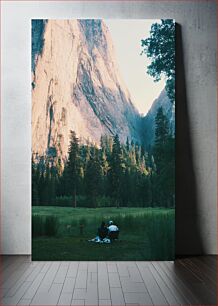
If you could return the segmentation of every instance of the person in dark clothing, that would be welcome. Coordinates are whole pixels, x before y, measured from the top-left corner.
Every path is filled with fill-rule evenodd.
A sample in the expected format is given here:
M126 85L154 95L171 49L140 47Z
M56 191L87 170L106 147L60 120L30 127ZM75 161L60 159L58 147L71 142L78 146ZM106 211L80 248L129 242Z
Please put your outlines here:
M108 230L106 225L105 222L102 222L100 227L98 229L98 235L101 240L102 240L107 237L108 233Z

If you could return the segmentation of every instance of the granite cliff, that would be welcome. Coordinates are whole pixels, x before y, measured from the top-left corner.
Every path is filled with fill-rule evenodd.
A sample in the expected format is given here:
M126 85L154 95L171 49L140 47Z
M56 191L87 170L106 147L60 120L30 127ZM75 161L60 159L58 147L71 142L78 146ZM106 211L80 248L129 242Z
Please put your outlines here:
M112 40L107 27L103 21L99 20L32 20L32 152L41 155L55 153L64 158L68 150L70 130L74 130L82 142L90 141L99 144L101 135L113 135L118 134L122 142L126 141L127 136L135 141L140 142L140 133L141 117L131 101L130 95L120 75Z

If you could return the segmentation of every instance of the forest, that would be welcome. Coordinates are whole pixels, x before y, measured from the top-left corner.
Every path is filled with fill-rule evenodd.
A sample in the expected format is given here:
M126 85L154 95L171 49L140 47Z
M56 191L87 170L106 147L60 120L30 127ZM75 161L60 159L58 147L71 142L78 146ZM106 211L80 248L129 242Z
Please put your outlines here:
M68 155L67 159L63 161L57 153L55 149L45 156L32 155L32 206L39 206L86 207L92 208L103 207L158 207L175 208L175 138L172 134L169 128L169 122L161 106L157 112L155 120L155 143L149 148L144 149L144 146L138 143L134 143L131 139L127 138L126 143L121 143L118 135L110 136L102 135L99 146L90 142L82 143L78 138L74 131L70 131L70 141Z

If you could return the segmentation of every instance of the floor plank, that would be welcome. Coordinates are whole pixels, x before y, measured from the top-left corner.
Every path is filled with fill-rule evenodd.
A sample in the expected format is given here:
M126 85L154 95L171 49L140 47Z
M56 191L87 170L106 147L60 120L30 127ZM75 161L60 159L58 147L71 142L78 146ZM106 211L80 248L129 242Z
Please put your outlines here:
M149 264L149 269L151 272L159 287L160 287L163 294L167 302L167 304L172 305L178 305L180 304L179 299L178 300L174 293L174 289L173 291L168 285L164 278L162 278L160 274L158 272L151 263L151 265L150 266Z
M198 258L191 258L188 260L188 264L194 272L199 278L202 278L202 281L209 285L210 288L216 288L216 269L212 270L206 265L205 265L203 261ZM186 263L187 265L187 262Z
M168 276L174 283L176 287L180 289L180 293L181 291L184 297L185 296L191 305L198 305L200 302L200 300L196 298L196 297L192 292L186 282L183 281L176 272L175 265L174 263L164 262L160 264L162 267L162 268ZM192 283L194 283L194 282L192 278Z
M98 270L97 274L98 278L98 289L99 299L102 300L111 300L110 290L109 283L109 277L108 273L107 264L104 262L99 262L98 265Z
M168 305L168 303L162 291L150 270L149 267L144 267L138 263L138 265L137 265L143 279L145 285L147 289L152 301L154 305Z
M60 264L60 262L52 262L52 263L49 269L45 275L45 276L42 281L37 291L37 292L42 293L47 293L51 287L53 283L53 281L59 268Z
M7 273L3 273L3 277L2 275L3 281L1 287L1 288L6 289L5 291L6 295L10 290L14 291L14 287L18 286L19 288L20 283L20 279L22 284L22 280L24 277L24 279L31 274L32 270L33 272L37 265L37 263L20 262L16 262L16 266L13 267L13 270L8 270Z
M29 266L27 270L21 275L17 281L9 291L7 292L6 297L9 297L15 295L17 290L21 287L24 281L32 283L35 280L42 269L44 266L46 264L41 262L34 266Z
M30 305L57 305L57 304L59 300L62 288L62 284L52 284L51 288L50 288L49 292L37 292L32 301Z
M112 305L125 305L124 296L123 292L121 288L111 288L111 297Z
M217 267L217 257L213 256L209 256L187 257L179 259L174 262L71 262L32 262L30 257L26 256L4 256L0 259L3 264L2 270L1 294L4 295L0 304L3 305L67 305L121 305L131 306L142 305L216 305Z
M58 305L71 305L72 295L74 294L70 293L61 293L61 294L58 301Z
M187 285L191 290L193 294L197 297L199 301L205 305L215 305L217 297L216 288L211 288L213 287L208 286L208 284L204 282L203 278L203 274L197 274L191 269L187 265L185 261L178 261L180 262L176 263L177 273L179 273L185 280ZM190 281L190 277L195 280L196 281Z
M76 280L74 276L74 278L72 277L66 277L66 278L63 285L62 293L73 293L75 286L75 282Z
M155 268L164 280L166 284L170 287L176 297L176 298L179 302L179 304L186 305L190 305L191 303L189 300L189 298L185 293L181 287L177 285L173 276L169 275L164 268L160 263L161 262L156 262L153 264Z
M4 297L2 301L3 303L3 305L14 305L18 304L24 294L31 284L30 282L24 282L21 286L12 297Z

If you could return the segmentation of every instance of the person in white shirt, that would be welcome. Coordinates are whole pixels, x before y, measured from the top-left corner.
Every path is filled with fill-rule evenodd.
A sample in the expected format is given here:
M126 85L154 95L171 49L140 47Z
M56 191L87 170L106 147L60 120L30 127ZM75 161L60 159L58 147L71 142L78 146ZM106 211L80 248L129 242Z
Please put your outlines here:
M118 239L119 231L119 227L118 229L117 225L114 224L113 221L109 221L108 232L109 239L114 240L114 239Z

